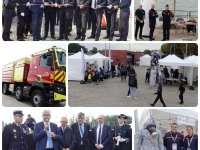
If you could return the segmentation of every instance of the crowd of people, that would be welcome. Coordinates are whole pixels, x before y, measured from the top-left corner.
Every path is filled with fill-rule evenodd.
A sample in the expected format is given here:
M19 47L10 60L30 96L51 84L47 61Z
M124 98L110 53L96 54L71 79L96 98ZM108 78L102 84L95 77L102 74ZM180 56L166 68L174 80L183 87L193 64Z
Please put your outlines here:
M147 150L151 149L160 150L198 150L198 135L194 134L193 127L191 126L187 126L186 131L187 131L187 135L185 137L183 130L180 134L180 132L178 132L178 124L176 123L172 123L171 126L171 131L166 133L162 133L165 135L162 135L161 131L157 128L156 124L153 118L149 118L144 124L144 128L136 132L136 133L134 137L134 149L136 150L140 150L142 147L142 150Z
M25 41L29 31L33 37L33 41L45 40L48 36L50 29L51 38L56 41L55 32L55 26L59 21L59 36L57 40L68 40L72 30L72 21L76 26L76 31L77 37L73 40L79 40L84 41L86 35L87 25L88 23L88 28L92 28L91 35L87 39L95 39L95 41L98 41L101 33L102 17L105 13L106 21L106 33L107 35L102 38L112 41L114 36L114 32L117 24L116 21L116 17L118 9L120 9L119 26L119 30L120 36L116 41L126 41L128 36L129 28L129 20L130 12L131 0L67 0L29 0L3 0L3 32L2 37L4 41L13 41L10 37L11 32L10 31L12 24L12 20L15 13L15 8L17 8L17 36L17 41ZM45 35L41 36L41 30L43 18L44 13L44 34Z
M40 122L34 123L33 140L37 143L35 146L35 150L90 150L94 149L101 150L99 149L112 150L110 149L118 150L122 149L131 150L132 142L132 131L131 126L126 123L126 120L129 118L124 114L119 114L117 119L119 124L115 126L112 131L110 125L104 123L104 115L99 115L97 119L98 124L91 129L90 125L85 122L85 114L81 112L77 114L77 122L73 123L69 128L68 123L68 118L65 116L61 118L60 123L60 127L58 127L56 123L50 122L51 116L51 110L44 110L42 113L42 121ZM27 143L27 139L28 127L22 123L23 119L23 112L20 110L13 110L14 122L5 126L3 130L2 137L3 150L10 150L12 149L23 150L34 149L32 148L28 148ZM111 140L115 143L111 147Z

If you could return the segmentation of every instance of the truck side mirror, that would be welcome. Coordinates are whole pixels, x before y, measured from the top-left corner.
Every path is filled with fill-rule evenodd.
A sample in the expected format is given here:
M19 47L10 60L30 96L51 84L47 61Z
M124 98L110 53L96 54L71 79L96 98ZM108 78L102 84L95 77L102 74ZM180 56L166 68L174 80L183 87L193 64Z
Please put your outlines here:
M52 57L47 57L47 64L45 65L50 66L52 66L52 60L53 62Z

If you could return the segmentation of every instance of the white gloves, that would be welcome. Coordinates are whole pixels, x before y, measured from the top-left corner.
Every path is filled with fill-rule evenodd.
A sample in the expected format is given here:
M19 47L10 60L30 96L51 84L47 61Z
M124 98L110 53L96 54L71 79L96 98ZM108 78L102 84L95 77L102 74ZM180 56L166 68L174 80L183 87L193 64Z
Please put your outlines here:
M21 16L25 16L24 11L23 13L22 11Z
M55 3L55 7L57 7L57 3Z
M40 7L40 8L44 8L44 7L43 3Z
M29 1L26 5L27 7L31 5L30 4Z
M112 7L112 5L107 6L108 9L111 9Z

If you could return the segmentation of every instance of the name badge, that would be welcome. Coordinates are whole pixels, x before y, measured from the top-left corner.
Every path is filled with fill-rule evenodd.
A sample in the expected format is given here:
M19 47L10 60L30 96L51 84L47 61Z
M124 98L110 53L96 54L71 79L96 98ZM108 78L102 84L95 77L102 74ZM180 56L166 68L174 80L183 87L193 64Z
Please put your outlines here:
M187 150L191 150L191 148L187 148Z
M172 150L177 150L177 143L173 143L172 146Z

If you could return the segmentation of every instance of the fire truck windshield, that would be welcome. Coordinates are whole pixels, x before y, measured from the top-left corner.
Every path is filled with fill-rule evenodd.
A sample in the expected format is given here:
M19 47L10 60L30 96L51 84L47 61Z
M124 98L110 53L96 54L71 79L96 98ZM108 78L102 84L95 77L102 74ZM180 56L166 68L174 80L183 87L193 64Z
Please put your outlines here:
M63 65L66 66L66 53L62 51L57 51L57 53L59 64L63 66Z

